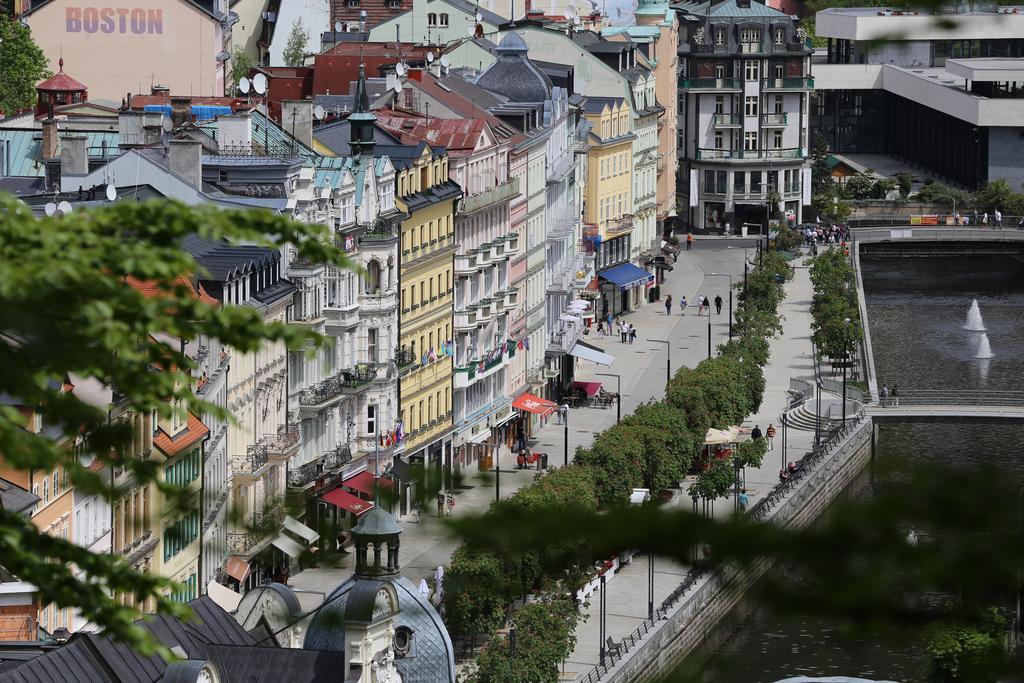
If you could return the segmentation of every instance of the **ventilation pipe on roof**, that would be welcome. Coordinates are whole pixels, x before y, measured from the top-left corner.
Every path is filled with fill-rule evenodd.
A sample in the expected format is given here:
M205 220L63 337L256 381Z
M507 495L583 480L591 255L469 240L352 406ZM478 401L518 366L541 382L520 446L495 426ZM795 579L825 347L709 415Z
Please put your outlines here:
M361 33L367 33L367 14L365 10L360 10L359 17L359 29Z

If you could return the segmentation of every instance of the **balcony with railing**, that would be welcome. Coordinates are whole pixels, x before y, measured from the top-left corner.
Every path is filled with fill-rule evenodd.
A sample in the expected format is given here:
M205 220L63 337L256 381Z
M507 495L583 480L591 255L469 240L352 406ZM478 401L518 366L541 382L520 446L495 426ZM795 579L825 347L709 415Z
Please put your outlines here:
M634 226L634 216L631 214L624 214L618 218L607 220L604 226L606 238L615 237L626 233L632 230Z
M359 303L352 303L342 306L330 304L323 309L326 327L337 330L346 330L354 328L358 325L359 317Z
M486 267L491 265L491 260L490 243L485 243L476 248L475 252L476 262L478 268Z
M467 215L488 207L511 200L519 194L519 183L518 178L510 178L504 182L500 183L489 189L464 197L457 211L458 215Z
M582 334L583 324L571 323L562 321L558 323L559 327L551 332L549 336L548 345L546 350L548 353L561 354L567 353L580 338Z
M519 253L519 232L510 232L505 236L506 240L505 247L505 253L507 256L514 257Z
M788 117L786 113L764 113L761 117L761 122L763 127L768 128L785 127L787 124Z
M235 455L231 456L231 467L233 474L239 475L254 476L258 474L269 462L269 450L267 445L262 443L258 443L247 446L245 455Z
M507 288L500 293L502 298L502 305L505 310L508 311L514 310L518 305L519 301L519 293L518 289L514 287Z
M334 448L308 462L289 470L288 479L288 485L297 488L301 488L315 481L323 475L332 473L352 461L352 455L350 447L346 444L339 444Z
M362 315L382 313L393 311L397 306L397 295L395 291L387 291L389 292L366 293L360 294L360 299L359 314Z
M470 306L463 310L455 310L454 315L454 327L456 331L466 332L471 331L476 328L477 319L475 307Z
M395 356L395 362L400 374L403 374L417 367L420 361L416 354L410 348L402 347L397 350Z
M515 357L515 345L507 352L502 346L481 358L473 359L463 366L455 365L453 369L453 383L455 389L464 389L481 380L494 374L510 360Z
M288 456L293 452L298 445L300 436L300 429L298 424L290 424L286 425L279 425L276 434L268 435L263 436L259 442L267 446L268 453L271 457L278 456Z
M783 78L770 78L762 79L761 84L762 91L804 91L813 90L814 86L814 81L813 77L787 77Z
M496 264L504 259L508 259L508 255L505 252L505 241L503 237L499 237L490 243L490 258L492 263Z
M553 160L549 159L547 168L546 177L548 182L560 182L572 169L574 164L575 158L573 150L566 150L563 154Z
M741 127L743 123L743 117L739 114L717 113L713 115L713 125L717 128L730 128Z
M475 251L470 251L469 253L463 254L456 254L454 257L454 270L456 275L473 275L477 270L477 255Z
M254 515L251 527L243 532L229 532L226 539L229 554L250 555L254 554L268 543L283 525L285 510L279 505L274 505L264 511L258 512Z
M490 322L493 318L495 314L495 307L492 300L489 298L482 299L474 306L476 315L476 321L477 325L484 325Z
M331 403L345 393L354 393L363 389L376 378L379 366L371 364L360 364L353 368L344 370L319 382L312 387L299 393L298 401L301 408L313 408L318 410Z
M754 161L781 160L799 160L805 156L803 148L790 148L747 150L701 148L697 150L696 159L702 161L725 160Z
M742 83L740 79L736 78L686 78L679 81L679 89L685 91L694 92L709 91L707 92L724 91L742 91Z

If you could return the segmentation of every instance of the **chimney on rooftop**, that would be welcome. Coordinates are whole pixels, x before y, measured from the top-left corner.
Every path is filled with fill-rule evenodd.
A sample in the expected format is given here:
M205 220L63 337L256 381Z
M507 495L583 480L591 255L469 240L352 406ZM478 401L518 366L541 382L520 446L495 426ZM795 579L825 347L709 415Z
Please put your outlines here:
M247 111L240 111L234 114L219 115L216 120L217 126L217 140L221 153L228 153L232 150L248 152L251 148L253 142L252 133L251 113Z
M119 146L123 148L144 145L146 141L144 133L144 129L145 113L141 111L126 110L118 112L118 122Z
M282 105L282 112L281 125L284 130L308 147L312 146L313 135L312 131L313 123L313 102L309 100L285 100Z
M83 135L66 135L61 141L61 174L62 178L69 176L85 176L88 172L87 141L87 137Z
M169 170L188 182L191 186L200 189L202 181L202 143L198 140L186 139L182 140L170 140L168 150Z
M59 144L57 121L53 117L51 104L49 116L42 121L42 145L41 154L44 161L55 158Z
M191 121L191 98L187 97L171 97L171 115L173 127L177 128Z

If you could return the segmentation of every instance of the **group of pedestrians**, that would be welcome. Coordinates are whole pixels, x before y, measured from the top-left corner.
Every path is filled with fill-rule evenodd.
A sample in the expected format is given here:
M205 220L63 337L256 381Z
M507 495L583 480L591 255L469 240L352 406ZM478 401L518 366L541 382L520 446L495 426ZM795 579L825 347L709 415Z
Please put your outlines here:
M882 406L890 406L899 407L899 397L898 388L895 384L890 390L886 384L884 384L879 392L880 402Z
M706 312L710 317L711 302L705 295L698 295L697 301L698 315L703 316ZM667 295L664 302L666 315L672 315L673 300L671 295ZM680 315L685 315L688 304L686 297L684 295L680 297L679 305ZM714 302L716 313L720 315L724 301L720 295L716 295Z
M598 336L603 338L606 334L611 335L613 329L619 334L621 342L631 344L635 342L637 332L635 327L632 323L625 321L620 318L617 321L612 313L608 313L606 320L598 320L597 331Z
M833 245L848 242L849 234L848 227L842 224L828 225L819 225L809 224L803 227L803 236L808 247L817 244L826 245L824 244Z

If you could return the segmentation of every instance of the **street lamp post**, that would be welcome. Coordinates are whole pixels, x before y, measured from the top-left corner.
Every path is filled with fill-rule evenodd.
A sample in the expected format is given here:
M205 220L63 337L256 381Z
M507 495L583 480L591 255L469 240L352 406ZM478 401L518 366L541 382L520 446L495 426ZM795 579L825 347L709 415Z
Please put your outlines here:
M666 351L667 355L666 362L666 390L671 380L671 344L669 340L653 339L648 338L647 341L650 342L661 343L666 345Z
M820 382L816 381L815 391L816 395L815 430L815 451L820 447L820 428L821 406L821 391L822 387Z
M599 648L599 660L601 665L604 665L606 653L606 611L607 607L606 598L606 576L602 573L600 580L599 613L599 637L600 641Z
M847 387L847 368L849 356L849 352L848 348L849 342L849 330L850 318L844 318L844 335L843 358L843 387L841 400L842 404L842 423L845 428L846 421Z
M648 618L653 620L654 610L654 553L653 550L649 552L648 573Z
M568 420L568 410L567 408L563 411L564 441L564 466L569 465L569 446L568 441L569 437Z
M617 381L616 400L617 417L616 422L620 422L621 418L621 375L612 373L595 373L599 376L615 377Z
M782 429L782 470L785 471L787 466L787 424L788 422L786 413L782 413L781 417Z
M708 358L712 358L712 324L710 311L710 307L708 307L708 315L707 338L708 354Z
M734 511L739 513L740 509L739 506L740 484L740 472L742 465L742 460L739 456L733 458L734 474Z

